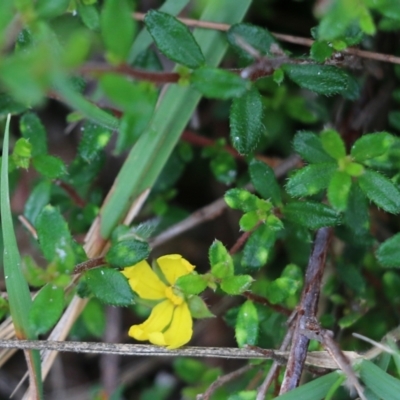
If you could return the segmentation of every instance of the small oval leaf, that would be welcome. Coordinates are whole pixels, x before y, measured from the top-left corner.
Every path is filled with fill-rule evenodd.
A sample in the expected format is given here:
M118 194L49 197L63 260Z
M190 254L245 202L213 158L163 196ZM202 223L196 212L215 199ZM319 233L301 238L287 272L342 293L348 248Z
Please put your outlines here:
M292 202L287 204L283 210L284 216L289 220L300 225L313 230L328 226L332 226L337 225L340 221L339 216L335 210L323 204L312 202Z
M364 135L359 139L355 142L351 150L351 155L356 161L360 162L368 160L372 158L378 157L386 153L393 144L395 139L391 134L384 132L374 133Z
M400 190L388 178L377 172L369 170L365 170L364 174L359 177L358 182L361 189L367 197L379 207L388 212L395 214L400 213Z
M64 290L61 288L48 283L40 290L35 298L34 298L32 306L29 312L29 322L33 330L37 334L43 334L50 330L53 327L60 317L62 313L64 305Z
M245 245L243 252L243 256L241 262L242 266L249 270L256 271L266 264L270 251L274 244L276 239L276 235L273 229L266 225L261 225L251 234Z
M124 240L112 245L105 258L108 263L116 267L124 268L125 267L132 266L145 259L149 256L150 250L149 244L146 242L133 239L129 240Z
M340 211L342 211L346 209L348 199L352 183L350 175L345 172L341 171L336 171L329 183L327 194L329 201L333 207Z
M305 167L296 172L293 176L291 176L286 186L286 190L291 196L298 197L310 196L318 193L322 190L327 188L338 167L336 163L321 163L317 164L312 164Z
M240 308L237 318L235 328L235 334L237 342L240 348L246 345L254 345L257 343L259 327L259 319L256 307L251 301L247 300Z
M273 35L264 27L263 28L247 23L239 23L231 26L227 33L227 38L229 43L242 58L248 62L253 62L254 57L245 51L241 42L245 43L262 55L271 55L271 45L278 43Z
M334 159L328 155L325 151L322 146L321 139L315 133L305 131L301 131L296 134L294 138L293 145L295 151L305 160L311 163L326 163L334 161Z
M126 278L117 270L110 268L96 268L86 272L84 276L85 277L85 281L93 295L105 304L117 306L128 306L134 304L134 294Z
M378 249L376 254L379 262L384 266L387 267L400 268L400 232L392 237L381 244Z
M249 171L252 183L256 191L265 199L270 199L275 205L279 205L281 202L281 197L280 188L277 182L274 171L266 164L258 160L254 159L249 163Z
M144 21L149 32L153 38L159 50L168 58L178 63L194 69L203 65L205 61L204 56L200 48L189 29L181 22L171 15L155 10L151 10L147 13Z
M250 82L243 79L238 75L228 71L219 68L205 67L200 67L193 72L190 79L196 89L202 93L206 98L227 99L243 95L250 87Z
M345 91L348 87L348 76L346 72L334 66L310 64L306 65L298 64L287 64L282 66L283 69L287 76L301 87L326 96L331 96Z
M263 128L262 122L263 112L263 106L260 93L254 88L245 93L243 96L234 99L230 111L230 133L231 141L236 150L241 154L249 154L255 150L262 134Z

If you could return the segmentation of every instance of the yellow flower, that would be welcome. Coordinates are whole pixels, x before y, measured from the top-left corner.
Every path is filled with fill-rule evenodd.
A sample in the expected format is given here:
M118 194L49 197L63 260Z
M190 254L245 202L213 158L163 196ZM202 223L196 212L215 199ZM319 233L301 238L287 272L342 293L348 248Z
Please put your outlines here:
M147 340L156 345L165 346L170 349L177 348L187 343L190 339L193 333L192 327L193 323L189 308L184 298L174 293L173 286L178 278L184 275L191 273L195 267L192 265L180 255L175 254L159 257L157 262L168 284L165 284L157 275L146 261L142 261L135 265L124 269L122 273L128 280L131 287L142 299L151 300L161 300L153 309L148 319L143 323L139 325L133 325L127 334L135 339L141 341Z

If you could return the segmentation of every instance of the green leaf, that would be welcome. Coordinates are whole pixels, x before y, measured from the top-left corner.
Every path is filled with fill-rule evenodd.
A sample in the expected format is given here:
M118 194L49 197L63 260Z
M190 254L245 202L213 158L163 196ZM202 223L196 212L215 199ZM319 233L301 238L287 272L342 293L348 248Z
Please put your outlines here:
M246 213L240 218L239 223L240 228L242 231L247 232L253 229L257 224L260 220L261 215L260 217L258 210L254 211L250 211Z
M239 347L242 347L246 345L256 345L258 337L259 321L257 310L253 302L247 300L240 308L237 318L235 328L235 334L237 342Z
M51 183L48 181L42 181L34 187L28 199L25 204L24 211L24 215L35 227L36 223L36 219L41 210L49 203L50 199Z
M22 136L30 142L32 146L32 156L35 157L39 155L46 154L48 153L47 144L47 137L45 129L37 115L31 112L29 112L24 114L20 120L20 128Z
M16 142L14 146L13 152L11 156L12 161L13 161L18 168L23 168L28 169L31 156L31 151L32 147L28 140L24 138L19 138Z
M321 142L320 137L315 134L311 132L301 131L296 134L294 138L293 145L295 151L305 160L311 163L327 163L332 162L335 160L327 154L323 148Z
M250 236L245 245L243 252L243 256L241 261L241 265L250 270L255 271L259 269L266 264L270 251L274 244L276 239L276 234L269 226L265 225L260 225Z
M286 277L280 277L272 282L267 286L266 295L268 299L272 304L276 304L284 302L288 298L296 293L300 286L300 281L296 280Z
M19 114L26 110L27 106L17 102L7 93L0 93L0 117L2 118L6 116L8 115L6 114ZM0 43L1 41L1 36L0 38Z
M62 267L63 272L71 272L75 264L75 256L72 243L72 239L66 222L58 210L50 205L46 205L36 218L36 226L40 247L46 259L50 262L59 261L59 266Z
M346 209L348 199L351 188L352 182L350 175L345 172L340 171L336 171L329 183L328 189L327 193L328 199L332 206L339 211L342 211Z
M266 55L271 55L271 45L278 43L272 34L267 29L247 23L239 23L231 26L227 33L227 39L230 44L240 56L249 63L253 61L254 57L244 50L241 41L252 47L259 52L261 56Z
M102 338L106 327L106 319L104 307L96 298L92 298L85 307L81 315L82 320L86 328L93 336L98 338Z
M381 265L387 267L400 268L400 232L387 240L380 245L376 253L377 258Z
M252 183L256 191L265 199L271 199L272 203L276 205L280 205L282 201L281 198L280 188L277 182L273 169L266 164L258 160L254 159L249 163L249 171Z
M365 170L364 174L358 178L358 182L361 189L367 197L379 207L388 212L394 214L400 213L400 190L390 180L379 173L371 170Z
M355 142L351 150L351 155L356 161L361 162L368 160L372 158L378 157L386 153L391 147L394 143L395 139L391 134L384 132L374 133L364 135L359 139Z
M105 304L117 306L128 306L134 304L134 294L126 278L117 270L110 268L96 268L86 272L84 276L86 282L90 290L96 298Z
M196 69L191 75L190 80L194 87L202 93L206 98L227 99L242 96L250 87L250 82L243 79L239 75L219 68L205 67L207 66Z
M338 132L332 129L329 129L322 132L320 138L321 136L321 143L324 150L328 154L336 160L340 160L346 156L346 151L344 142Z
M205 373L209 368L203 362L196 359L179 357L174 359L173 364L174 370L178 377L186 383L192 384L196 384L203 379L202 378Z
M210 247L209 252L209 259L211 267L211 271L214 276L219 279L231 276L233 276L234 272L233 260L231 256L225 246L219 241L216 239Z
M324 227L337 225L340 221L339 216L336 211L323 204L312 202L292 202L287 204L283 210L284 217L295 223L310 229L315 230Z
M143 260L147 258L150 252L149 243L133 239L129 240L124 240L112 245L106 256L106 261L112 265L121 268L125 267L132 266Z
M100 16L97 8L96 5L90 5L92 4L87 5L83 4L80 2L78 2L77 7L78 14L82 20L85 26L91 30L96 31L100 30Z
M325 41L315 41L312 45L310 50L310 54L313 59L318 62L322 63L327 59L331 57L334 51L333 46L327 42Z
M245 189L235 188L228 190L225 194L224 199L227 204L230 208L242 210L244 212L252 211L257 210L260 199L256 196Z
M205 61L204 56L199 46L187 26L171 15L166 13L154 10L150 10L146 15L145 22L147 28L154 40L159 50L166 56L173 61L191 68L197 68L204 64Z
M206 318L214 317L214 314L211 313L206 304L201 297L194 295L195 296L190 296L187 300L188 306L191 314L193 318L201 319Z
M35 156L32 160L33 165L37 172L44 176L48 178L53 179L59 178L66 174L67 171L64 162L60 159L56 157L46 154Z
M32 306L29 313L29 322L33 330L37 335L46 333L54 326L59 319L63 311L64 305L64 291L63 289L52 284L47 284L40 290L35 298L34 298Z
M146 82L134 82L121 75L113 74L105 74L100 81L100 86L105 93L110 99L114 103L118 106L131 113L144 113L148 114L153 111L157 97L157 92L153 84L150 84Z
M319 163L317 164L312 164L302 168L289 178L288 182L286 185L286 190L291 196L300 197L314 195L327 188L338 167L333 163Z
M310 64L306 65L298 64L284 64L282 67L287 76L301 87L315 92L322 95L331 96L345 91L348 87L348 74L342 70L334 66Z
M245 93L243 96L234 99L230 111L230 135L231 141L236 150L241 154L249 154L255 150L262 134L263 128L262 124L263 110L262 98L257 89L253 88Z
M233 156L225 150L221 150L215 155L217 156L212 157L210 164L211 169L215 177L218 181L228 185L232 184L235 180L237 175L237 169L235 160Z
M83 133L82 138L79 144L78 149L78 153L85 161L90 162L97 157L98 152L104 148L108 143L111 137L112 132L106 128L91 121L86 121L81 130Z
M62 14L67 10L70 0L38 0L36 3L36 11L39 17L44 18L53 18L58 16Z
M229 276L222 279L220 286L222 290L226 293L230 295L237 295L241 294L247 290L248 290L254 280L250 275L237 275L235 276Z
M370 361L366 360L362 360L359 372L361 379L365 386L373 391L380 399L387 400L396 400L400 391L400 380L395 378L382 370Z
M367 234L368 234L370 226L370 222L369 211L366 197L365 197L358 184L353 184L350 190L347 207L343 217L343 221L347 226L354 234L354 238L360 238L363 243L364 239Z
M185 295L195 295L199 294L205 290L207 286L207 280L201 275L193 274L190 274L179 277L176 282L174 286L181 290Z
M131 2L128 0L106 0L101 13L101 31L105 46L108 52L109 58L111 62L120 63L126 60L133 42L136 29L136 23L132 15L132 11Z

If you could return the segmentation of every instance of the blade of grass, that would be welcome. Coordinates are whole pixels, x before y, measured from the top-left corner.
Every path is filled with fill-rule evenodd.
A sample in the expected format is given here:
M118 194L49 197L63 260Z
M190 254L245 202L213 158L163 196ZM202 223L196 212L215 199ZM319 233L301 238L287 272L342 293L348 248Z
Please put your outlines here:
M171 85L164 91L151 121L148 127L131 151L116 180L110 197L101 214L101 233L104 238L108 237L119 221L133 199L146 189L151 188L168 159L182 132L194 111L201 97L200 93L189 87L184 87L177 85ZM230 0L221 0L217 2L209 0L202 15L201 19L232 24L241 20L249 7L251 0L244 0L237 2L233 8ZM193 34L201 48L209 66L217 66L221 60L227 47L227 42L220 32L196 29Z
M36 338L31 331L28 320L29 313L32 303L31 297L28 285L23 275L21 267L21 260L18 248L13 225L9 196L8 160L10 113L7 118L3 143L0 192L1 196L1 219L4 248L4 255L3 253L4 265L5 283L9 301L11 315L15 329L17 338L22 339L34 339ZM35 393L35 398L42 398L42 389L40 359L39 351L25 351L26 357L30 374L31 392Z
M279 395L279 400L298 400L302 399L313 400L320 400L324 398L329 392L332 387L336 384L338 380L342 381L341 373L336 371L316 379L308 383L286 393L280 396Z

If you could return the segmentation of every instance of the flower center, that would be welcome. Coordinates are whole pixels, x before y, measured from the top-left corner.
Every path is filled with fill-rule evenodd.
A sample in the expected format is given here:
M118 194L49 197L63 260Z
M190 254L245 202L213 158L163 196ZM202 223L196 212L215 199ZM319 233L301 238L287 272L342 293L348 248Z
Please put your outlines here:
M171 286L170 286L165 289L165 295L175 306L179 305L183 303L183 298L174 294L174 293Z

